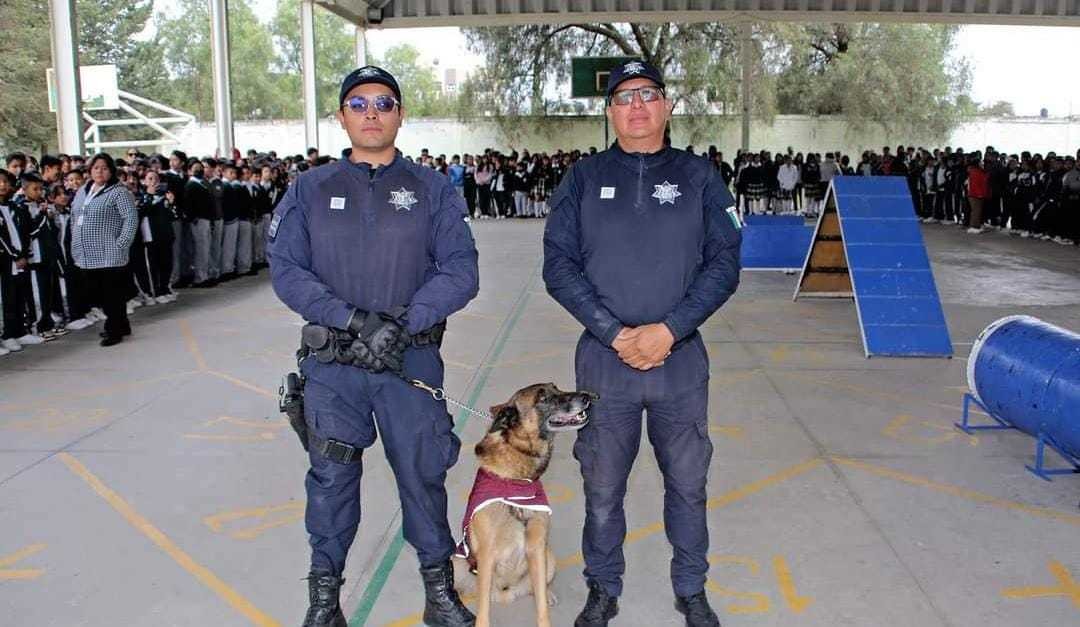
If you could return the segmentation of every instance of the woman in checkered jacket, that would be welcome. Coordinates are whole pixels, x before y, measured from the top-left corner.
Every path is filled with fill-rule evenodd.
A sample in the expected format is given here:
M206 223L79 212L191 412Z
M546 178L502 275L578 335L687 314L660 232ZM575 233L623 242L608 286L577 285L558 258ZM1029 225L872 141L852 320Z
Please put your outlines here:
M126 311L126 303L132 280L127 269L129 251L138 227L137 207L133 194L117 179L117 167L109 155L101 153L92 157L88 165L90 180L77 193L71 214L72 224L72 257L83 277L84 289L91 299L99 302L107 318L101 346L117 345L131 330Z

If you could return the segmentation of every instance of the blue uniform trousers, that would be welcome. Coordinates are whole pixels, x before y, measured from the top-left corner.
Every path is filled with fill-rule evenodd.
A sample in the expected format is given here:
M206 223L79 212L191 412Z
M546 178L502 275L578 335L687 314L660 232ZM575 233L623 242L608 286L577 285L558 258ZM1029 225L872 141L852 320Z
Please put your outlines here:
M578 388L597 392L601 398L590 407L590 423L579 431L573 454L580 464L586 501L586 515L582 543L586 580L600 584L610 595L621 595L624 569L623 543L627 529L623 503L627 488L627 480L639 448L644 411L648 437L663 475L665 495L663 516L666 535L675 552L669 568L675 594L685 596L703 591L708 567L707 556L709 540L706 518L706 479L713 449L708 432L708 360L701 337L696 333L668 356L664 366L643 373L621 363L616 352L586 333L579 342L575 362Z
M402 509L404 538L416 549L421 566L437 564L449 558L455 547L447 519L446 471L457 461L460 444L444 402L437 402L427 393L415 388L390 373L374 374L352 366L318 363L313 359L306 359L302 368L307 380L305 391L305 416L309 429L325 440L331 438L361 448L370 447L380 434L385 454L395 476ZM311 568L341 575L361 517L361 487L362 463L341 464L328 459L313 450L309 454L311 466L305 481L308 500L305 519L312 549ZM434 386L443 386L443 363L436 348L408 348L405 360L405 372Z

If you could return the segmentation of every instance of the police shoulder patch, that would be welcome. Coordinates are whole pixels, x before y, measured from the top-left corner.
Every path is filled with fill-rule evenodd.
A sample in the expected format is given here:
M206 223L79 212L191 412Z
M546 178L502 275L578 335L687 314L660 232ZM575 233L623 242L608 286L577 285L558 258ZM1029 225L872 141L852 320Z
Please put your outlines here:
M741 230L743 226L737 211L735 207L731 206L726 209L726 211L734 226L737 230Z
M280 224L282 218L282 214L274 214L270 223L268 231L268 235L271 240L274 240L276 237L277 231Z

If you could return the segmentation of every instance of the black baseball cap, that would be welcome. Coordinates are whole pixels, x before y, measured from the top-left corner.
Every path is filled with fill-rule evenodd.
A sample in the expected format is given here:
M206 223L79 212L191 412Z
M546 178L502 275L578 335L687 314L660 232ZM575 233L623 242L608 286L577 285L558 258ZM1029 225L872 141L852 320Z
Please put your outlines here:
M376 66L369 65L357 69L347 75L342 82L339 97L339 105L343 104L346 96L352 89L359 85L371 83L376 83L384 85L390 88L400 104L402 100L400 88L395 78L387 71Z
M643 78L653 81L659 88L664 89L665 85L660 71L649 63L639 59L632 59L614 67L609 75L606 96L609 100L618 86L625 81L638 78Z

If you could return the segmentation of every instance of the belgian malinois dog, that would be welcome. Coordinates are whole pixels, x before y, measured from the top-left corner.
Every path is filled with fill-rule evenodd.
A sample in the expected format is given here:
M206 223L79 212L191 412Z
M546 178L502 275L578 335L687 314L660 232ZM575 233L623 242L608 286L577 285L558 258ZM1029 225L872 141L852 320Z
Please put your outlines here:
M491 600L507 603L530 591L535 599L538 627L550 627L549 607L557 601L548 587L555 574L555 557L548 543L550 512L540 479L547 468L553 452L553 440L555 432L580 429L588 422L586 411L597 396L589 392L562 392L553 383L531 385L516 392L508 402L491 408L493 423L485 436L475 447L479 468L465 516L465 536L455 557L455 586L460 594L476 593L478 597L477 627L489 627Z

